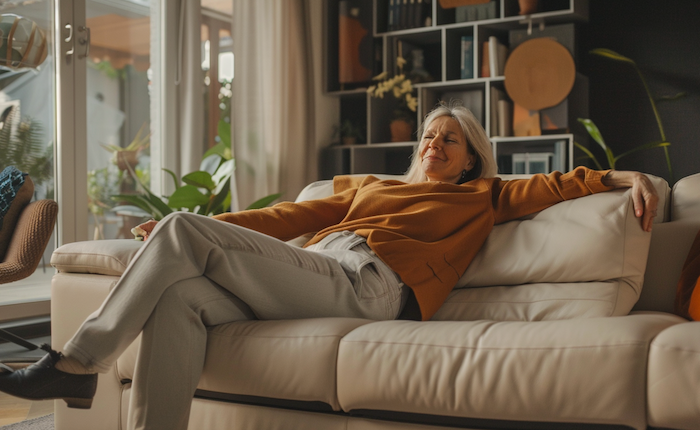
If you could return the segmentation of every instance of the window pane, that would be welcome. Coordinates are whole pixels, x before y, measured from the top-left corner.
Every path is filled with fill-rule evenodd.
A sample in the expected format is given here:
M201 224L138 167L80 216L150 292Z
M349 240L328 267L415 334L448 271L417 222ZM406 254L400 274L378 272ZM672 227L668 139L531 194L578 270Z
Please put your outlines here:
M230 21L203 15L202 36L202 68L205 73L204 84L205 112L204 151L221 142L221 138L218 133L219 127L230 122L230 111L231 81L233 77L233 65L234 57L232 51L232 43L230 27Z
M33 200L54 199L54 193L55 95L55 82L53 40L53 0L39 0L31 2L6 1L0 3L0 27L5 38L12 32L13 56L15 60L25 59L19 68L9 68L5 60L8 40L4 40L0 49L3 59L0 63L0 171L11 164L20 170L29 174L35 186ZM29 277L15 282L0 285L0 321L22 317L26 312L38 314L48 313L48 300L50 293L50 279L54 272L48 263L55 246L55 240L52 236L37 270ZM30 47L29 40L34 22L38 26ZM18 26L11 30L16 20Z

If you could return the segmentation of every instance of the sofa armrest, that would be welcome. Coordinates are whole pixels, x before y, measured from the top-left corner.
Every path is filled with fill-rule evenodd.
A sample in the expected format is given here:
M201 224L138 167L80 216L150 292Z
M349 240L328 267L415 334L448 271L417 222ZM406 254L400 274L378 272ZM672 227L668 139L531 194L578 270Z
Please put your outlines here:
M54 251L51 258L51 263L59 272L72 273L86 273L102 275L119 276L123 273L131 260L142 247L143 242L126 239L117 239L113 240L85 241L65 244Z
M648 368L648 384L647 389L648 403L648 422L652 427L683 429L697 429L700 422L700 398L697 394L700 381L700 322L688 322L669 327L657 335L650 345Z

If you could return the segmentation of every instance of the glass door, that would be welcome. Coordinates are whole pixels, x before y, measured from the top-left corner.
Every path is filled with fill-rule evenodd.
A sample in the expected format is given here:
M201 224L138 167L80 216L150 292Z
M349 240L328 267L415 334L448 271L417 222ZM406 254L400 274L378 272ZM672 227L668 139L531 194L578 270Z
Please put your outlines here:
M132 0L86 0L86 23L90 31L90 47L86 63L87 153L87 209L88 213L87 238L96 239L133 238L129 230L141 221L141 216L118 208L125 203L114 196L132 194L138 191L137 182L150 185L150 125L151 2Z

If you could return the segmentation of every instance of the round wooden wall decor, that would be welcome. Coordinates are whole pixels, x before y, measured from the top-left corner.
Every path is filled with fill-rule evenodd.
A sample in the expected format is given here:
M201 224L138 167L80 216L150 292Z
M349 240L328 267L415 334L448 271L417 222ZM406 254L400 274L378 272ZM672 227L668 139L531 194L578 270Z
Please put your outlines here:
M514 49L507 60L504 71L505 81L505 89L512 100L517 104L529 110L540 110L557 105L565 99L573 87L576 73L575 64L573 58L567 49L559 43L549 38L536 38L524 42Z

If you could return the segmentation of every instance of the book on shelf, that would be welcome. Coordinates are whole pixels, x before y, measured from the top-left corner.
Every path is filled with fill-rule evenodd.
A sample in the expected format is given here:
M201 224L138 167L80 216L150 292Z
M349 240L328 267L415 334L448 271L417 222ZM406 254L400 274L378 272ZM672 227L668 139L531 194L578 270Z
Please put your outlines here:
M421 13L421 26L426 27L430 27L432 24L432 0L422 0Z
M461 37L461 44L460 79L470 79L474 77L474 55L473 36L468 36L466 35Z
M390 24L388 30L391 31L395 31L400 29L400 16L402 0L390 0L389 7L390 9L389 14L390 20Z
M372 78L373 49L372 38L372 0L340 0L339 5L338 38L339 42L338 49L338 80L340 84L367 82Z
M508 54L508 47L500 42L495 36L491 36L487 41L483 42L481 53L481 60L480 77L491 77L502 76L503 74Z
M455 7L455 22L466 22L490 19L495 19L497 16L497 1L493 0L487 3L462 6Z
M502 44L496 36L490 36L488 41L489 57L489 76L494 77L499 76L503 76L506 61L508 53L508 49L506 45Z
M512 104L509 100L503 99L499 99L497 103L497 115L498 131L497 135L501 137L505 137L512 136L512 115L513 109Z
M388 0L388 4L387 25L387 31L393 31L395 28L395 23L394 18L395 12L394 8L396 0Z
M404 29L409 28L409 5L408 0L400 0L400 10L399 17L400 15L399 25L399 29Z
M492 86L490 89L490 103L489 110L490 114L489 135L492 137L499 136L499 112L498 108L499 104L499 101L506 99L505 91L498 88Z
M411 28L420 27L415 22L418 21L417 17L419 13L419 8L417 4L417 0L408 0L407 13L407 24L406 28Z
M489 45L489 41L485 41L482 45L481 54L481 58L480 77L491 77L490 70L490 62Z
M388 0L387 31L394 31L412 28L417 28L431 25L432 19L432 5L431 0Z

